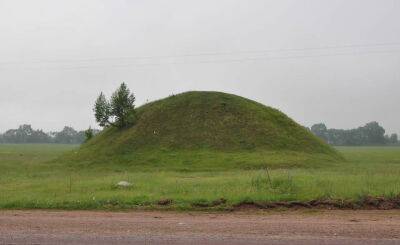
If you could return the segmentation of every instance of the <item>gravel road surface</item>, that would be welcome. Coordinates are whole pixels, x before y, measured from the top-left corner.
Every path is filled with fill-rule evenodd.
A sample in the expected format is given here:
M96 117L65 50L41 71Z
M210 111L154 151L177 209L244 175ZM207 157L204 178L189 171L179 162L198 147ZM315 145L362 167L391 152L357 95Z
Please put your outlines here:
M383 245L400 244L400 211L315 211L299 210L301 211L265 212L260 211L225 213L184 213L151 211L113 212L78 211L0 211L0 244L118 244L169 244L234 245L238 244L255 245L261 244L278 245L288 244L305 245L322 244L326 245L337 244Z

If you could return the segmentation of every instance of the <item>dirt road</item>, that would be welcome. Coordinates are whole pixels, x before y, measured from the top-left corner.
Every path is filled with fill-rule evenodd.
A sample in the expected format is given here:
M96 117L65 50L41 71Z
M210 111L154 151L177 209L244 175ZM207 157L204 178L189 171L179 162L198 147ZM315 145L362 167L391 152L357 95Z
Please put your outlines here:
M89 212L75 211L71 212L59 211L0 211L0 244L202 244L206 245L215 244L227 245L244 244L268 244L272 245L293 244L303 245L322 244L381 244L385 245L400 244L400 211L320 211L316 212L302 211L234 213L183 213L161 212Z

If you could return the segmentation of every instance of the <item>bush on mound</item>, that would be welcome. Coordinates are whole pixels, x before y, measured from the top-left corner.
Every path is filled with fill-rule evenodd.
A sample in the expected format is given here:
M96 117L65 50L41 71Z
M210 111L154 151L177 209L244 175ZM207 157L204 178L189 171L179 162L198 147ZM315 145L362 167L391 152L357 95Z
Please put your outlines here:
M194 169L257 168L268 165L277 167L285 165L292 166L299 166L337 161L342 158L334 149L323 142L306 129L295 122L280 111L245 98L234 95L218 92L186 92L147 104L136 109L137 120L135 125L126 129L108 128L85 144L74 154L65 156L66 160L84 165L88 163L116 163L138 168L155 167L170 169L183 169L190 170Z

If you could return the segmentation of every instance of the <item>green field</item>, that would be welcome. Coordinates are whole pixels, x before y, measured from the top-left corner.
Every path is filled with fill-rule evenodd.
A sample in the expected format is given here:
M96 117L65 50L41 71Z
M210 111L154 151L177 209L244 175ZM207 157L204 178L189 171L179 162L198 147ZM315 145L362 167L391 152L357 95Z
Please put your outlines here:
M347 159L337 163L320 165L316 164L306 168L284 165L284 158L281 165L276 164L267 171L262 169L257 170L253 169L218 170L210 171L202 170L190 171L190 168L167 172L167 168L153 169L141 169L124 163L76 165L54 161L64 152L73 151L79 146L61 145L0 145L0 208L5 209L37 208L74 209L100 209L147 208L192 209L210 205L217 200L225 199L227 203L218 203L218 209L226 209L243 202L261 202L326 200L347 200L356 202L368 196L381 196L389 198L397 197L400 193L400 147L342 147L336 149ZM126 189L116 188L116 183L123 180L132 182L133 186ZM159 206L158 201L167 199L172 200L169 206ZM233 159L241 156L238 154L229 156Z

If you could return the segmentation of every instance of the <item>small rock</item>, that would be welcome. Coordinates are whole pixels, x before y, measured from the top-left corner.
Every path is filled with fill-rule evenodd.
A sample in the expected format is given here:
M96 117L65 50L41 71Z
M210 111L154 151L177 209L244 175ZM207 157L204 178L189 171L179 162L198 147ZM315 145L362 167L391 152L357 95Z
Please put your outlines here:
M119 187L128 187L132 186L132 183L125 181L121 181L116 185Z

